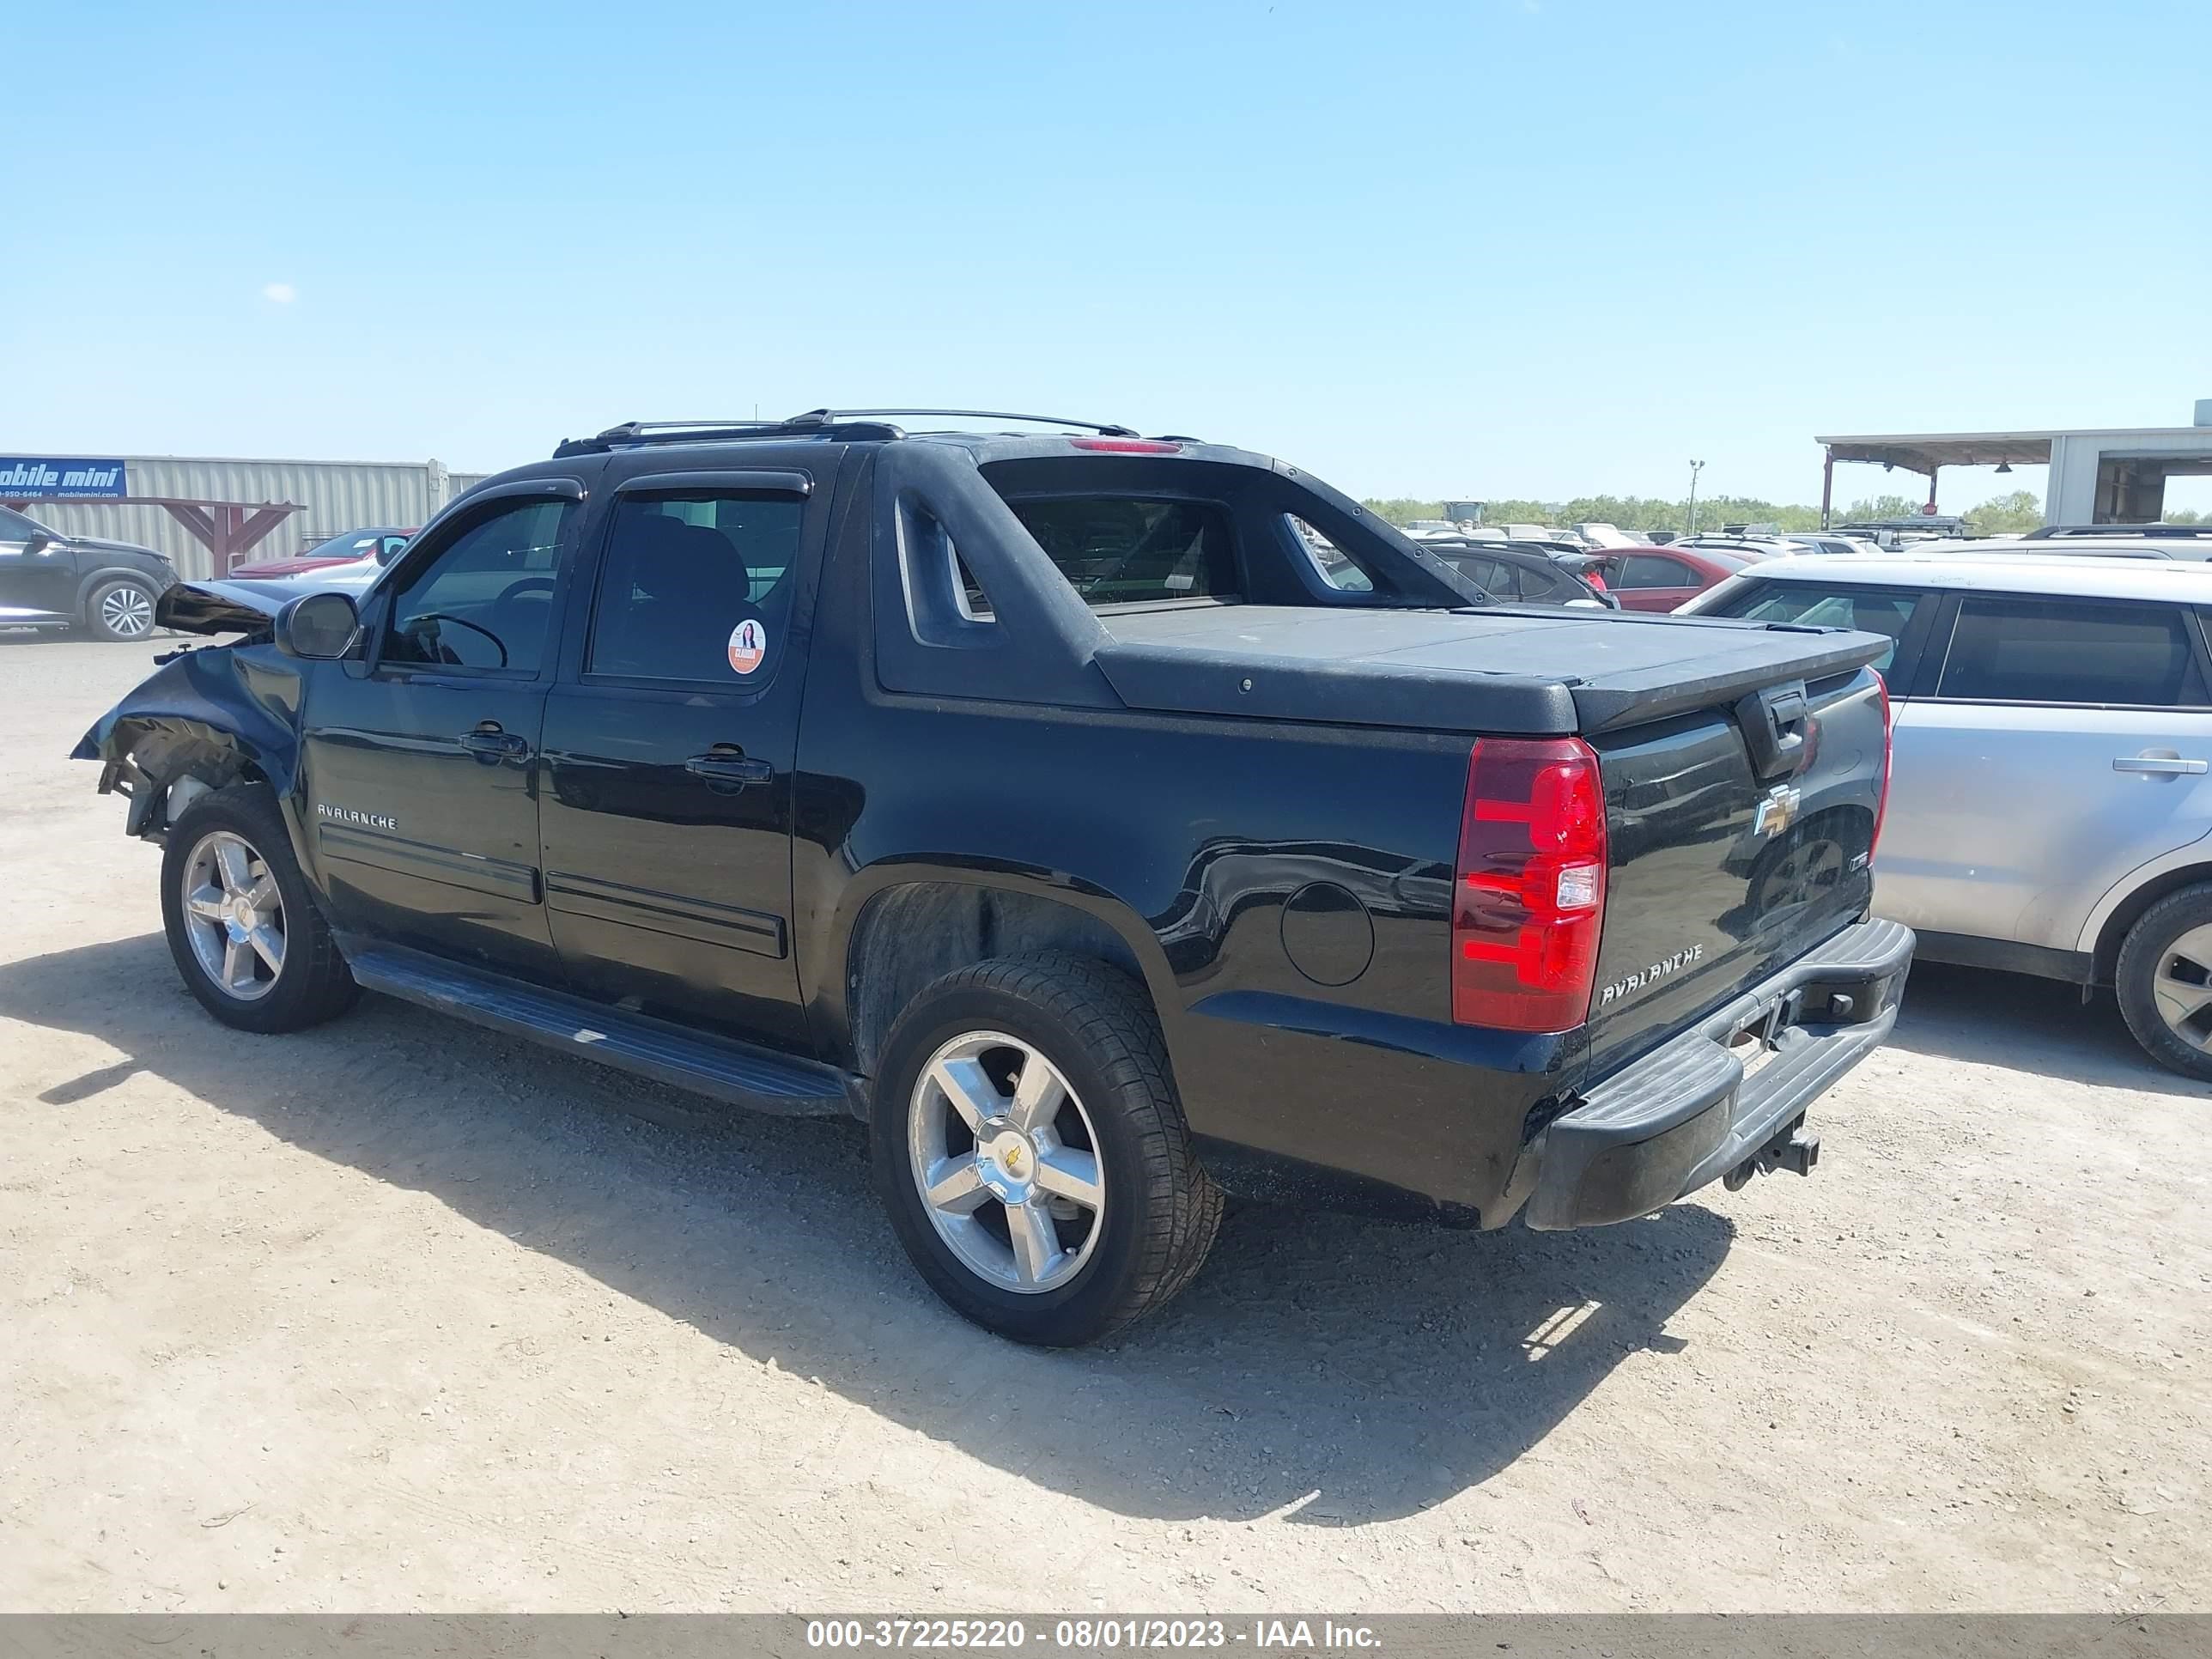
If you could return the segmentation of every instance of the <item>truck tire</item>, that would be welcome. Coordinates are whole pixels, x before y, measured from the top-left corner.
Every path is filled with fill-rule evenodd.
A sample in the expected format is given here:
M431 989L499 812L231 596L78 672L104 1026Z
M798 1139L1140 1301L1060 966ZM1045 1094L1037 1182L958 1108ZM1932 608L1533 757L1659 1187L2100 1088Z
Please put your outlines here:
M155 631L155 592L149 585L128 577L115 577L100 580L85 599L86 629L95 638L109 641L136 641L151 637Z
M1157 1021L1141 990L1124 974L1089 958L1047 954L995 959L947 974L925 988L902 1012L888 1038L872 1107L872 1155L876 1184L899 1238L922 1277L952 1309L984 1328L1022 1343L1071 1347L1115 1332L1164 1304L1197 1273L1218 1230L1222 1196L1196 1161Z
M264 1034L295 1031L330 1020L350 1006L359 992L294 856L290 839L273 793L264 783L234 784L196 799L168 829L161 866L161 906L169 948L187 988L216 1020L239 1029Z
M2195 1079L2212 1080L2212 886L2209 883L2185 888L2156 902L2135 922L2124 939L2114 973L2117 1000L2130 1031L2153 1058L2172 1071Z

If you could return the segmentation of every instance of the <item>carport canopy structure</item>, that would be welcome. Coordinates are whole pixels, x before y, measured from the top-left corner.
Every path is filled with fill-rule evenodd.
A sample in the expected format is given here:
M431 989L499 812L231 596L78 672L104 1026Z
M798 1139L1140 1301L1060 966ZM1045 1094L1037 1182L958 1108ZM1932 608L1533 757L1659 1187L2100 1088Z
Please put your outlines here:
M1938 472L1944 466L2048 465L2055 441L2068 434L2055 430L1965 434L1822 436L1815 439L1825 449L1821 510L1823 528L1829 526L1832 511L1833 470L1838 461L1871 463L1926 476L1929 481L1927 512L1934 513Z
M1934 512L1937 475L1946 466L1995 466L2002 472L2021 465L2047 465L2045 522L2073 525L2147 523L2162 519L2168 478L2212 475L2212 399L2199 400L2191 426L2174 427L1818 437L1826 453L1822 501L1824 526L1832 512L1833 467L1839 461L1877 464L1924 475L1929 481L1927 513Z
M303 509L300 504L289 502L240 503L160 496L124 495L96 497L100 504L161 506L197 540L210 550L215 571L227 574L239 560L264 540L284 520ZM8 498L4 505L26 512L44 501L77 501L76 496L33 495Z

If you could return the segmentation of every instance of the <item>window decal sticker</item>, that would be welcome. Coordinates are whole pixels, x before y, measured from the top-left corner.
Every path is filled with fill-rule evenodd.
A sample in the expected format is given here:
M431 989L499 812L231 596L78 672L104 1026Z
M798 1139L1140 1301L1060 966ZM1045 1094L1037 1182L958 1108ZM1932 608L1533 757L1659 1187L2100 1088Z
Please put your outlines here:
M727 641L727 658L732 672L740 676L750 675L759 668L766 656L768 638L765 628L758 620L749 618L739 623L732 632Z

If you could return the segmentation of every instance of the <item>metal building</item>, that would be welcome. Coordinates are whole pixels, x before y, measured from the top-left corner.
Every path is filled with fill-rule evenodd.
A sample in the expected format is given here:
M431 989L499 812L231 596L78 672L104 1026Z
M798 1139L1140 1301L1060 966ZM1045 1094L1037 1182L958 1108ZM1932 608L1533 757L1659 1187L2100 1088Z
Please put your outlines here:
M2044 522L2050 526L2154 522L2162 516L2167 478L2212 474L2212 398L2197 401L2191 427L1837 436L1816 437L1825 452L1822 495L1822 526L1830 519L1834 467L1838 461L1869 463L1919 474L1929 479L1927 514L1936 513L1937 475L1945 468L1987 465L2006 474L2017 465L2048 465Z
M154 456L88 459L50 455L0 455L0 503L15 506L62 532L136 543L168 554L182 577L205 578L244 560L289 556L340 532L368 526L419 526L441 506L487 475L451 472L441 462L368 463Z

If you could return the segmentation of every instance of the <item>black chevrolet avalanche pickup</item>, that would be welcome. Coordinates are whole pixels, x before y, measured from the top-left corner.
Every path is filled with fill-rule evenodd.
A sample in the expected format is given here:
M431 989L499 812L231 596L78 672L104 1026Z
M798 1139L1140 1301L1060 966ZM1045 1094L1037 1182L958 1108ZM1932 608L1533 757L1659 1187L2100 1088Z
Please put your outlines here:
M1872 635L1830 629L1503 605L1343 495L1291 466L1229 447L1053 421L1047 434L918 429L926 411L820 411L781 422L619 427L479 485L444 511L363 594L285 592L282 583L187 584L161 597L165 626L242 639L178 653L95 726L77 750L128 802L128 831L164 845L160 901L178 969L215 1018L249 1032L290 1031L340 1014L363 986L747 1108L865 1119L880 1198L921 1275L961 1314L1021 1341L1083 1343L1160 1306L1200 1268L1228 1194L1485 1227L1578 1228L1638 1218L1711 1182L1812 1164L1808 1107L1892 1029L1913 939L1867 912L1887 777L1888 712Z

